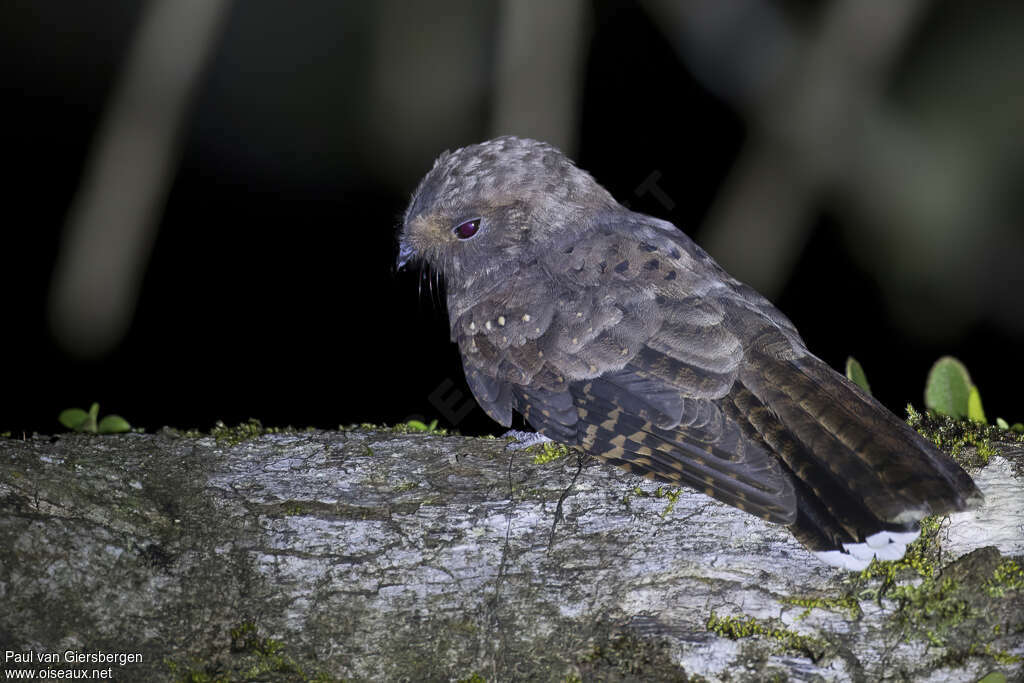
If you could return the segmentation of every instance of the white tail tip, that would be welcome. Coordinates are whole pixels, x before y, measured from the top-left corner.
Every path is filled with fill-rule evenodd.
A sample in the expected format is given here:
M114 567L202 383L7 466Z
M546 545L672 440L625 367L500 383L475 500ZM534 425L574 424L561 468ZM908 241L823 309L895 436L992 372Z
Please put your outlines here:
M919 537L920 530L905 532L881 531L866 537L865 543L851 543L843 544L843 550L818 551L813 553L824 563L850 571L860 571L867 567L874 558L884 561L900 560L904 555L907 545Z

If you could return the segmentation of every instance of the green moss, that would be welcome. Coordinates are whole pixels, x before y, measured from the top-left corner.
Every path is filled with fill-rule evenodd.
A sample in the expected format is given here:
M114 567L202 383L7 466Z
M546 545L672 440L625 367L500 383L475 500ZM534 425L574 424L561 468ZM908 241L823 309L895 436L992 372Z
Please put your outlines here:
M215 675L199 669L186 669L179 666L176 662L165 660L165 664L177 683L230 683L231 679L225 675Z
M539 452L536 452L532 460L533 463L539 465L548 463L561 458L569 454L570 450L567 446L553 442L546 442L538 446L531 446L526 452L533 452L539 448Z
M470 676L463 678L458 679L458 683L486 683L486 679L480 674L474 671Z
M678 488L672 488L659 486L655 491L653 495L657 498L667 498L669 502L661 514L662 519L666 517L671 513L679 499L682 490Z
M674 662L666 641L656 641L641 638L631 632L614 631L600 636L577 657L575 664L576 671L565 677L566 681L642 681L646 680L692 682L698 680L687 676L685 671Z
M392 491L396 493L400 493L409 491L418 487L419 484L416 482L405 482L393 487Z
M282 511L285 516L296 516L305 514L309 511L304 506L294 501L288 501L281 504Z
M992 441L1004 441L1024 443L1024 435L1008 430L1001 429L997 426L991 426L964 419L958 419L930 412L921 414L908 404L907 409L907 423L924 437L930 440L941 450L949 454L963 466L976 467L985 465L991 456L996 452L992 445Z
M937 573L940 549L937 541L944 517L932 516L923 519L920 523L921 532L919 538L908 545L903 559L883 562L875 560L861 572L857 580L862 585L873 579L882 579L883 582L875 595L879 597L895 584L897 576L911 571L922 577L931 578Z
M946 633L971 617L970 605L961 595L957 582L951 578L927 578L918 585L898 585L892 592L891 597L900 602L900 608L895 616L898 623L910 627L910 632L926 638L933 645L944 646Z
M802 619L807 617L813 609L822 609L840 612L847 612L850 618L855 620L860 618L863 613L859 601L851 595L845 595L838 597L818 597L814 598L804 597L790 597L780 600L785 604L804 607L805 609L798 618Z
M1012 665L1024 661L1024 657L1011 654L1004 650L997 650L992 648L990 644L985 644L984 654L989 656L998 663L1004 665Z
M284 427L264 427L258 418L250 418L247 422L234 426L228 426L221 421L217 421L209 434L214 437L219 445L224 444L230 446L234 446L246 441L255 439L266 434L311 432L316 430L312 427L307 427L303 429L298 429L290 426Z
M647 498L649 497L669 500L668 504L661 514L662 519L667 517L673 510L683 490L677 487L659 486L653 491L649 491L641 487L637 486L626 492L620 503L628 507L631 498Z
M394 430L406 430L401 433L418 432L423 432L440 435L447 435L447 430L437 428L438 420L434 419L428 425L418 420L410 420L406 423L395 426Z
M876 599L885 611L895 639L919 639L941 648L941 664L960 667L969 657L987 657L1000 664L1017 663L1021 658L998 647L995 641L1024 631L1024 623L1019 620L1019 594L1024 588L1024 570L1016 560L1002 558L995 548L979 549L944 567L940 565L937 539L942 518L927 518L924 523L921 538L909 547L904 560L888 563L873 563L867 570L845 582L846 592L837 596L783 598L781 602L806 608L799 618L804 618L815 608L846 610L852 620L862 616L860 599ZM813 657L825 643L803 640L804 636L749 617L718 618L713 612L707 629L726 637L735 638L755 636L773 637L789 649L805 651Z
M996 548L988 547L976 550L944 568L939 575L924 578L918 585L905 584L894 588L889 595L900 605L892 617L893 622L905 636L924 640L944 649L943 662L959 667L968 657L988 657L1000 663L1012 663L1009 658L1016 657L997 647L995 639L1011 637L1024 630L1019 614L1020 568L1017 562L1003 559Z
M991 659L995 663L1006 666L1012 665L1024 661L1024 657L1019 656L1002 649L995 648L989 643L977 643L971 645L966 652L958 653L958 656L948 656L944 658L945 662L955 665L960 665L968 657L986 657ZM987 677L979 680L978 683L983 683ZM1002 681L1007 680L1003 677Z
M881 603L882 597L890 598L900 605L891 617L897 626L914 636L922 638L937 646L944 645L947 634L971 616L971 609L957 580L950 576L942 576L940 572L938 535L944 518L928 517L921 521L921 536L908 547L903 559L890 562L874 561L850 583L854 590L844 598L875 598ZM907 574L921 578L917 583L900 583L900 577ZM881 584L875 584L880 578Z
M292 674L298 680L307 680L311 679L295 661L285 653L285 646L279 641L259 636L257 627L249 621L231 629L231 651L249 655L255 655L255 661L242 672L243 680L260 680L271 674ZM322 674L311 678L313 680L328 680Z
M458 435L457 431L437 427L438 420L434 419L428 424L415 420L390 426L384 424L362 423L339 426L339 431L348 432L385 432L395 434L402 434L425 433L441 436Z
M775 640L781 649L808 656L816 662L835 648L825 640L811 636L803 635L787 629L773 627L767 622L751 617L719 617L713 610L706 624L706 630L733 640L752 637L760 637Z
M1024 569L1015 560L1007 559L995 568L992 578L985 583L986 592L992 597L1002 598L1010 591L1024 591Z
M261 681L265 680L327 683L338 680L322 672L307 673L297 662L286 653L286 647L279 641L259 636L257 625L250 622L244 622L230 629L230 661L226 663L223 658L217 658L216 663L205 665L194 660L191 667L184 667L173 661L165 660L165 664L178 683L222 683L244 681Z

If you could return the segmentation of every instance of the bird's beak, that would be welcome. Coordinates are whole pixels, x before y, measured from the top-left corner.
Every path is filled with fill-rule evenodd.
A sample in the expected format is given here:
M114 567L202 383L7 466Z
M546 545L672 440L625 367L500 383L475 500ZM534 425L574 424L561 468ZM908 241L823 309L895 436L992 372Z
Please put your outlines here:
M408 243L403 240L399 241L399 250L396 263L397 270L401 271L415 256L415 251Z

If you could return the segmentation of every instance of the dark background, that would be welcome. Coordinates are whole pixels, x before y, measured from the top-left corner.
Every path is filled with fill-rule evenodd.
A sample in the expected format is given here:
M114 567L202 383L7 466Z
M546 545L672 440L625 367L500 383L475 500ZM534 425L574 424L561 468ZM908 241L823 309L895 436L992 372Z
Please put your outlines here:
M356 422L393 423L418 415L451 426L429 397L446 378L468 395L442 307L414 273L394 273L395 234L408 197L438 152L520 129L496 130L496 82L504 17L501 3L442 2L406 10L405 3L245 2L230 7L182 120L166 198L156 207L154 248L146 255L128 331L103 350L82 348L52 327L51 289L70 210L146 3L109 1L101 4L24 2L0 4L6 206L0 242L3 319L0 431L59 432L58 411L95 402L148 431L164 426L209 428L217 420L331 428ZM908 401L920 407L927 369L943 353L965 361L991 419L1024 420L1021 287L1024 148L1021 137L1024 8L995 2L923 4L868 92L919 160L880 182L858 140L874 113L837 109L849 122L809 144L793 140L817 125L790 120L808 61L795 46L825 37L840 3L742 2L717 43L704 25L719 3L692 3L682 24L668 18L666 3L578 2L581 22L572 124L555 141L631 208L670 220L708 248L733 274L758 286L794 321L812 350L837 369L851 353L864 365L876 396L899 415ZM744 259L758 260L760 244L720 232L733 175L752 149L784 192L805 185L798 224L774 276L743 271ZM766 208L740 206L740 228L770 242L780 221L760 220L775 207L770 184ZM793 55L780 86L767 55L744 50L786 44ZM472 433L499 429L476 408L458 427ZM883 17L855 28L857 50L886 25ZM669 203L635 190L654 173ZM846 79L824 77L827 87L845 87ZM879 159L902 146L879 144ZM543 64L530 77L545 79Z

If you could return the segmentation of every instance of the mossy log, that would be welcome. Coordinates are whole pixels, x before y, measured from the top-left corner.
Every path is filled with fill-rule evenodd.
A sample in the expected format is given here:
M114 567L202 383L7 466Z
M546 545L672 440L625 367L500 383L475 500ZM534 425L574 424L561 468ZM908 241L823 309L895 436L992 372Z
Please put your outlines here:
M903 562L852 574L820 564L782 529L694 493L663 488L571 453L553 459L507 450L502 440L368 430L265 433L241 439L163 431L157 434L0 439L0 652L6 668L110 669L114 680L766 680L975 680L996 671L1015 681L1024 677L1024 446L994 442L995 453L974 475L989 502L985 509L935 521ZM39 653L58 653L58 662L41 663Z

